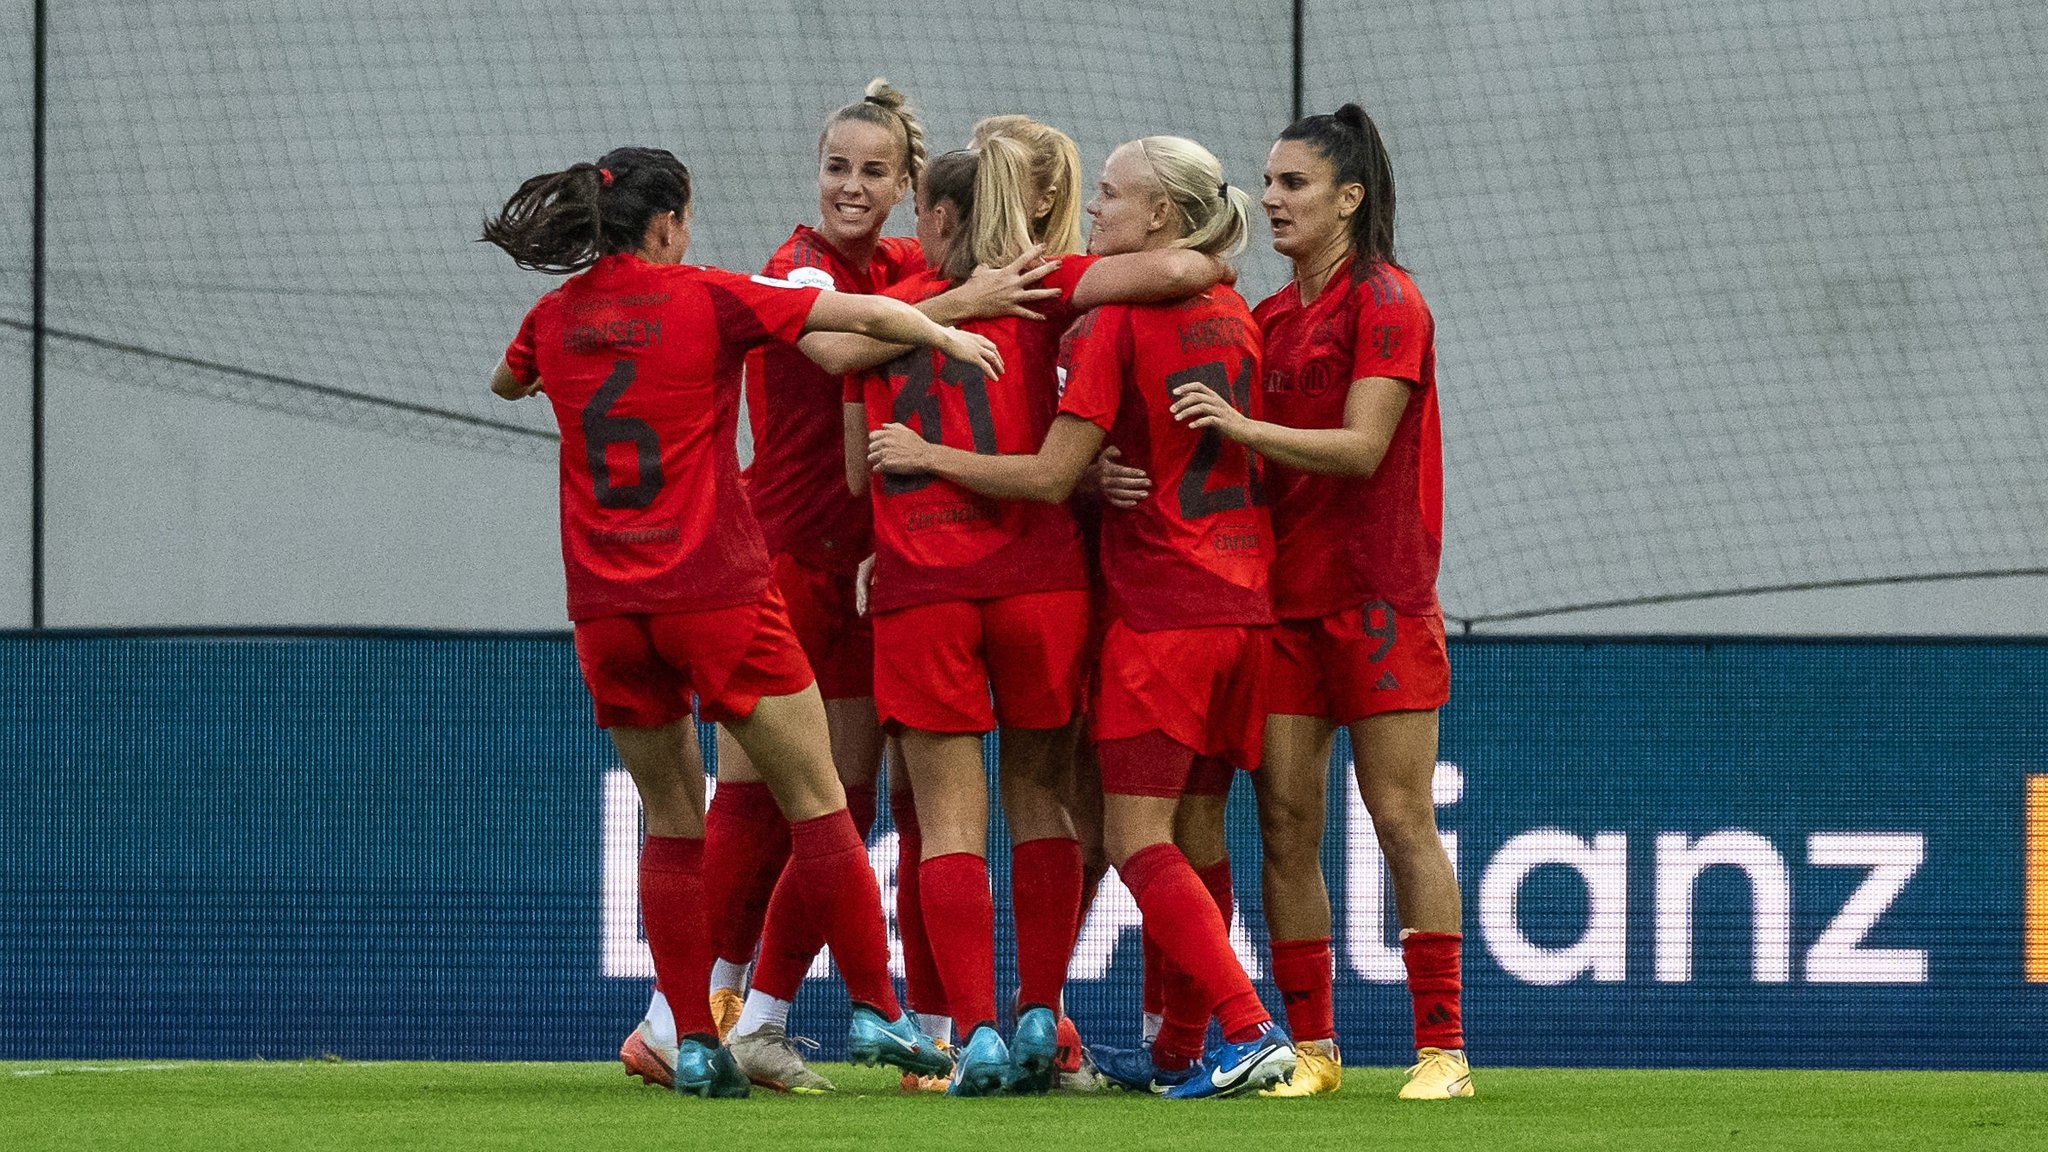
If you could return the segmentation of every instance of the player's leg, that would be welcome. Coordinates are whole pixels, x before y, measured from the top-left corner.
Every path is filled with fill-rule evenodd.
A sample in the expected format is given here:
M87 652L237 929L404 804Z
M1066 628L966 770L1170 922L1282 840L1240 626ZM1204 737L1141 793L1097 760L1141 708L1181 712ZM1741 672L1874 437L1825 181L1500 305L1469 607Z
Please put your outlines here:
M709 1001L722 1035L729 1035L738 1022L748 983L748 967L756 955L773 889L789 857L789 829L768 788L736 740L721 728L717 734L718 780L706 817L705 860L709 924L716 956L710 982Z
M898 835L897 879L895 909L897 930L905 958L907 999L920 1030L934 1038L949 1052L953 1043L953 1020L924 924L919 876L922 853L922 836L901 742L892 736L886 741L891 811ZM950 1081L945 1077L904 1074L900 1086L906 1092L945 1091Z
M594 701L597 723L608 730L621 761L639 791L648 828L639 863L638 885L643 922L660 986L695 989L706 986L712 962L703 885L703 775L690 718L688 689L680 674L657 653L646 617L617 616L578 622L575 635L578 662ZM708 1003L693 994L683 998L672 1018L673 1037L656 1035L654 1020L643 1020L620 1048L628 1072L681 1091L704 1096L744 1096L747 1083L718 1039Z
M773 889L760 935L760 945L749 991L731 1034L733 1053L754 1083L780 1090L804 1092L833 1090L831 1082L807 1067L788 1032L788 1016L802 982L825 944L818 920L804 907L794 873L786 869ZM864 842L873 822L881 740L871 697L824 700L836 770L847 793L848 810Z
M1284 1078L1294 1066L1292 1050L1263 1007L1229 943L1228 932L1213 897L1181 850L1173 842L1175 809L1193 763L1194 750L1157 731L1097 742L1105 790L1105 841L1107 853L1140 908L1145 930L1154 936L1168 965L1191 978L1205 1017L1213 1014L1222 1021L1225 1043L1183 1078L1161 1072L1150 1077L1149 1088L1177 1097L1224 1095L1258 1089ZM1097 1065L1126 1084L1132 1081L1101 1055Z
M857 1061L890 1063L929 1071L949 1063L900 1011L887 969L887 941L878 888L862 841L845 806L844 791L831 762L829 731L823 703L782 611L779 598L772 589L759 605L706 616L658 637L666 648L704 653L691 670L704 715L725 725L764 779L791 829L790 876L808 913L818 921L855 1004L852 1054Z
M1254 779L1260 821L1263 889L1275 983L1282 995L1291 1034L1297 1045L1298 1068L1288 1084L1273 1091L1278 1096L1307 1096L1334 1091L1341 1085L1341 1060L1335 1040L1330 900L1322 868L1321 847L1327 820L1327 783L1334 728L1329 720L1328 653L1320 642L1319 622L1282 622L1268 633L1265 704L1271 711L1264 729L1263 762Z
M1386 711L1351 724L1358 783L1392 878L1412 1006L1418 1061L1400 1095L1406 1099L1433 1099L1472 1095L1471 1076L1465 1057L1460 998L1461 897L1455 874L1437 831L1432 789L1438 739L1437 711Z
M1175 815L1174 839L1209 893L1228 933L1235 911L1234 888L1225 835L1225 815L1229 786L1235 772L1227 765L1206 757L1197 757ZM1211 1018L1192 978L1165 961L1163 950L1148 937L1148 958L1157 957L1160 1023L1151 1044L1155 1066L1171 1071L1184 1070L1201 1059Z
M998 721L1002 725L1000 791L1012 839L1011 879L1019 981L1016 1024L1011 1045L1016 1091L1050 1091L1059 1044L1059 1020L1065 977L1077 933L1083 882L1081 849L1068 808L1073 769L1071 722L1080 711L1088 631L1088 593L1073 589L1008 597L984 603L987 658Z
M999 1091L1007 1078L1008 1051L995 1030L993 931L994 911L985 856L987 829L987 785L979 733L931 733L907 728L901 735L921 834L919 874L920 910L950 1014L966 1038L958 1054L951 1094L984 1095Z

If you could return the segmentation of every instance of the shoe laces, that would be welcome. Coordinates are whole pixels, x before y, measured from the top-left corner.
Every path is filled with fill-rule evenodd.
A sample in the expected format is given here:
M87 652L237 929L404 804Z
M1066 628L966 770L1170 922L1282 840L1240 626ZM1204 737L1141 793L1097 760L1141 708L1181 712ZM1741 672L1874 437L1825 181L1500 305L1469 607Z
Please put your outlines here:
M1418 1062L1409 1068L1408 1075L1412 1078L1431 1066L1446 1066L1446 1070L1454 1069L1456 1061L1451 1053L1442 1049L1430 1047L1418 1050Z

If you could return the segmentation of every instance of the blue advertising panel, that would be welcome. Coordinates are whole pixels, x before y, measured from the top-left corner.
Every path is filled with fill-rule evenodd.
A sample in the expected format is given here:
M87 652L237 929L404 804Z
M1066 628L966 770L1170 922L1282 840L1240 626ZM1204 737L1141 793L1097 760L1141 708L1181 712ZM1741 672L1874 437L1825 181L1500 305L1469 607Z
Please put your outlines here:
M635 905L638 803L589 714L566 638L473 636L0 636L0 1057L605 1059L643 1010L651 973ZM1536 1065L2048 1068L2048 644L1457 640L1436 783L1439 823L1465 892L1465 1023L1475 1063ZM1391 893L1339 739L1324 860L1335 905L1338 1027L1350 1061L1403 1063L1411 1041ZM1068 1004L1087 1037L1126 1045L1137 1038L1137 912L1113 877L1098 899L1074 964ZM1271 1005L1248 780L1231 802L1240 949ZM821 961L792 1023L843 1052L842 993ZM870 843L887 904L894 885L895 839L885 810ZM998 825L991 862L999 908L1007 904L1006 838ZM998 915L999 967L1014 938L1004 908Z

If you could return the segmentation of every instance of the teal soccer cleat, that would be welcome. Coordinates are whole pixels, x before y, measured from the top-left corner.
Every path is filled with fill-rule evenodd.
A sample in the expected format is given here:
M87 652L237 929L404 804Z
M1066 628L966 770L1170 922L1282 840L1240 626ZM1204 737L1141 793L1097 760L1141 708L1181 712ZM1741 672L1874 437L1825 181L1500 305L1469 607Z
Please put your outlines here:
M1051 1090L1058 1051L1058 1018L1049 1008L1034 1007L1019 1015L1009 1049L1010 1061L1009 1090L1019 1094L1045 1094Z
M894 1021L886 1021L872 1009L857 1005L853 1008L849 1037L849 1058L854 1064L867 1065L887 1064L920 1076L944 1076L953 1070L953 1061L932 1037L923 1034L906 1013Z
M1008 1088L1012 1071L1009 1050L995 1028L984 1025L975 1030L961 1049L954 1068L952 1081L948 1088L948 1095L958 1097L982 1097L1002 1094Z
M674 1070L674 1090L679 1094L708 1098L746 1098L751 1088L747 1077L741 1072L729 1051L724 1046L708 1045L697 1039L685 1037L678 1042Z

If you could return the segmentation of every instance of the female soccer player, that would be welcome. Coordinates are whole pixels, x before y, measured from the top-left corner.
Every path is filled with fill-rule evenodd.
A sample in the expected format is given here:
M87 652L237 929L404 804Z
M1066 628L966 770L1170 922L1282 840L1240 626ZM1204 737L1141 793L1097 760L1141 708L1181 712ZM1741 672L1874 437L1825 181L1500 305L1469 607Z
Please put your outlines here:
M1069 726L1078 708L1088 608L1086 568L1076 527L1063 506L984 499L933 477L886 476L873 484L877 557L870 600L875 615L877 707L884 721L901 732L922 835L921 908L954 1017L970 1027L950 1092L978 1096L1017 1082L1028 1091L1048 1087L1055 1053L1059 997L1073 944L1081 890L1081 854L1066 807ZM1214 284L1226 271L1217 260L1189 251L1160 251L1104 259L1069 257L1041 283L1061 294L1041 305L1046 322L1005 319L968 323L1003 349L1010 371L999 383L958 360L915 350L849 384L846 419L848 483L867 488L867 432L885 423L909 421L928 439L986 453L1035 451L1058 406L1054 359L1060 334L1077 311L1111 301L1184 295ZM1029 151L1018 141L995 135L979 151L942 156L920 190L920 235L938 268L891 291L913 299L959 281L976 265L1002 265L1031 249ZM1014 1061L994 1027L992 907L984 855L987 816L979 737L1002 724L1002 795L1012 832L1020 983Z
M1196 770L1229 784L1229 764L1256 766L1264 714L1258 695L1265 626L1273 620L1266 586L1272 536L1251 454L1215 436L1176 425L1169 411L1177 384L1202 380L1250 405L1259 362L1259 334L1241 297L1220 285L1178 303L1101 306L1074 326L1064 360L1068 370L1057 414L1036 453L996 454L982 444L963 449L924 429L893 421L869 436L869 461L892 483L934 484L934 477L997 502L1033 501L1058 510L1106 440L1156 479L1154 496L1130 510L1103 517L1100 555L1110 614L1091 713L1104 793L1106 849L1144 912L1145 928L1196 992L1194 1051L1157 1070L1148 1056L1141 1074L1098 1056L1097 1065L1112 1077L1179 1098L1237 1094L1280 1081L1295 1064L1291 1047L1266 1014L1233 952L1218 904L1173 840L1176 809ZM1191 252L1223 257L1242 250L1248 233L1249 196L1226 186L1216 158L1192 141L1159 135L1123 145L1108 159L1091 212L1091 254ZM1212 1013L1221 1017L1227 1042L1198 1064L1200 1038Z
M1266 347L1265 420L1250 418L1205 384L1184 384L1174 412L1193 427L1211 428L1268 460L1278 551L1273 575L1276 611L1264 767L1256 776L1275 978L1286 999L1301 1067L1279 1096L1335 1091L1341 1079L1331 1002L1330 906L1319 863L1333 725L1349 726L1359 787L1394 882L1419 1055L1400 1097L1425 1100L1473 1094L1459 1014L1461 905L1456 878L1436 832L1431 786L1437 752L1438 710L1449 696L1449 668L1436 589L1442 518L1441 456L1431 313L1394 253L1395 184L1381 135L1362 109L1348 103L1333 115L1307 116L1288 127L1269 153L1263 202L1277 250L1294 261L1293 281L1256 308Z
M772 556L775 581L824 698L835 764L856 826L864 839L874 819L883 741L872 702L873 651L870 624L855 608L854 574L871 549L869 504L847 490L841 458L841 381L789 346L770 343L747 358L747 398L756 456L746 474L746 493ZM830 1081L807 1068L785 1030L792 1000L824 941L787 882L777 884L788 856L788 830L767 788L736 742L721 741L718 785L705 820L708 915L717 953L710 994L713 1014L742 1070L758 1085L803 1092L832 1090ZM892 210L918 179L927 158L922 128L902 93L877 77L862 99L833 111L820 133L816 179L818 224L798 227L765 265L763 275L840 292L873 293L925 268L916 239L880 235ZM1040 273L1010 269L983 275L921 308L942 325L977 316L1030 315L1020 301L1054 294L1027 288ZM913 1007L942 1000L917 921L900 915ZM628 1041L621 1058L659 1077ZM902 837L914 871L915 834ZM743 1003L748 965L760 953ZM945 1027L939 1020L919 1021L928 1031ZM908 797L901 779L892 782L899 798ZM916 901L915 884L898 901Z
M931 346L984 370L1000 370L999 356L985 339L943 327L899 302L788 285L681 263L691 238L691 185L687 169L664 149L627 148L525 181L483 233L524 268L573 276L531 308L492 379L493 392L512 400L545 391L562 432L560 483L565 569L578 658L597 713L640 791L650 825L641 860L642 911L657 972L668 988L705 988L713 963L702 898L702 775L688 747L692 693L706 717L724 724L762 771L791 830L791 868L840 965L853 1000L852 1057L931 1074L950 1063L900 1010L890 981L878 890L832 767L824 709L775 587L758 526L741 497L734 445L741 359L749 348L829 328ZM748 1083L718 1039L707 1002L681 996L673 1087L700 1096L745 1096Z

